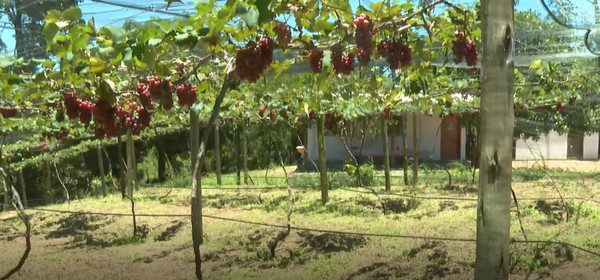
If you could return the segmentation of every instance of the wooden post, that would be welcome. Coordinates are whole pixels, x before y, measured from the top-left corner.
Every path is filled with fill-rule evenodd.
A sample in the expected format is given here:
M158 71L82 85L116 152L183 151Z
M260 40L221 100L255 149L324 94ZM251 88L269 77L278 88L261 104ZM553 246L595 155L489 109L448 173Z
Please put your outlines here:
M321 200L322 204L326 204L328 201L328 188L327 167L326 154L324 138L324 118L320 116L317 120L317 137L319 152L319 168L320 174L321 196Z
M98 161L99 171L101 182L101 191L103 196L107 196L106 179L103 157L102 148L102 143L100 142L96 149L97 153Z
M236 127L235 140L236 163L236 185L241 185L241 168L242 170L241 157L241 126L237 126L239 127Z
M408 118L407 114L404 114L402 118L402 128L403 160L403 169L404 185L407 186L409 185L408 174L408 143L407 139L408 135L407 126L408 122L407 118Z
M131 131L128 131L126 137L126 143L127 165L126 176L127 180L126 185L127 195L131 199L133 199L133 188L137 182L137 178L135 160L135 147Z
M53 174L50 164L49 159L44 160L45 175L45 179L43 191L44 191L44 198L46 203L52 201L53 197L51 192L52 190L52 172Z
M381 117L380 115L381 123L381 129L383 145L383 155L384 167L385 183L385 187L386 191L391 191L390 168L390 154L389 143L388 130L387 126L388 124L386 118L382 115Z
M26 185L25 180L23 174L23 170L21 169L19 169L18 174L18 178L19 184L21 191L21 196L24 208L28 208L28 202L27 198Z
M395 170L396 166L396 152L397 148L396 143L397 128L397 124L396 121L395 121L390 124L390 139L391 145L390 164L390 168Z
M419 158L419 151L418 130L418 125L419 125L418 121L418 117L417 113L413 113L412 115L413 127L412 131L413 147L413 174L412 181L413 187L416 187L418 184Z
M194 108L190 108L190 140L191 162L190 170L193 174L195 168L200 147L200 132L201 128L199 116L199 112ZM198 231L199 235L195 237L199 244L203 244L203 234L202 211L202 206L201 201L202 191L201 187L198 187L201 182L201 178L200 173L196 173L196 180L192 180L198 184L197 186L192 186L195 191L196 189L196 197L200 199L192 201L194 202L193 206L192 204L193 212L199 214L198 218L193 220L192 227Z
M4 196L3 211L7 211L12 208L10 206L11 204L11 195L9 187L9 178L5 178L3 174L4 174L8 175L6 173L2 173L1 175L0 173L0 183L1 183L4 190Z
M220 124L217 119L215 123L214 132L214 139L215 161L215 169L217 184L219 187L222 183L221 178L221 155L220 134Z
M122 136L120 135L118 136L117 137L118 159L119 175L119 184L122 196L122 200L126 198L126 172L125 161L124 163L125 158L123 148Z
M166 153L164 145L163 135L161 135L157 133L155 143L157 150L158 164L157 168L158 176L158 181L162 183L166 181Z
M247 122L245 118L242 123L242 150L243 166L243 170L244 180L243 178L244 185L248 185L249 178L248 169L248 163L247 136Z
M475 279L508 279L510 264L509 257L511 205L512 151L512 144L514 125L513 91L514 81L513 43L514 29L514 0L483 0L481 9L482 19L483 58L481 70L481 83L480 164L477 217L477 235Z

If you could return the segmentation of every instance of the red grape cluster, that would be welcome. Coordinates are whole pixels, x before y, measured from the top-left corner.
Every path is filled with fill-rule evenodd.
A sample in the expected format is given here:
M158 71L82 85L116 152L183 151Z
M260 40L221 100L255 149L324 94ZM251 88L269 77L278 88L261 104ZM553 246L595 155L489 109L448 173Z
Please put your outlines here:
M154 77L150 77L150 78L147 83L148 84L148 88L151 95L152 99L157 100L161 100L164 94L170 94L173 88L173 86L171 82L167 79L161 79Z
M258 114L261 118L263 117L265 112L266 112L267 108L265 105L260 105L258 110Z
M64 103L66 110L67 115L70 119L74 119L78 117L79 111L79 102L80 100L75 97L72 93L67 93L63 95Z
M478 54L476 46L474 42L467 40L463 33L456 33L456 40L453 44L452 50L455 56L454 62L457 64L462 62L464 59L468 66L476 66L478 58Z
M137 84L136 90L138 94L138 98L143 106L147 108L153 108L152 99L152 97L147 84L141 82Z
M12 107L0 107L0 113L4 119L5 117L6 119L15 117L18 115L18 111L16 108Z
M237 52L236 57L236 63L235 70L240 79L248 81L252 83L256 82L260 77L261 74L266 70L273 60L273 56L274 42L268 37L261 37L256 45L249 45Z
M355 57L355 53L349 53L346 55L342 55L342 52L338 49L340 48L337 48L332 51L332 55L331 57L334 71L336 74L340 74L349 75L353 69L353 65Z
M391 109L390 107L386 107L385 109L384 107L383 114L385 119L387 120L391 120L393 117L393 113L392 115Z
M366 66L370 61L370 57L373 47L372 37L373 29L373 23L369 16L364 14L360 14L353 22L354 26L356 27L355 32L355 39L358 50L358 54L359 62L361 66Z
M377 50L380 55L386 59L390 66L390 69L397 70L400 66L405 67L411 66L412 58L412 48L408 44L403 41L397 40L386 40L384 41L380 41L377 46Z
M285 48L291 41L291 31L290 26L284 23L277 23L277 24L273 29L277 36L277 42L281 47Z
M270 120L274 121L277 117L277 111L275 109L271 109L270 114L269 112L269 116Z
M94 107L93 114L94 120L97 126L103 128L106 134L113 135L117 134L117 128L115 125L116 115L115 117L116 110L114 106L109 101L105 99L101 99L96 103Z
M195 85L187 84L181 84L177 86L176 91L178 98L178 103L180 107L186 106L190 107L191 106L196 102L196 98L197 88Z
M313 73L321 73L322 71L323 61L322 63L323 57L323 51L321 50L312 50L309 54L308 59L309 57L310 66Z
M87 126L91 122L92 116L92 111L94 110L95 106L92 102L88 101L79 100L78 109L78 115L80 122Z

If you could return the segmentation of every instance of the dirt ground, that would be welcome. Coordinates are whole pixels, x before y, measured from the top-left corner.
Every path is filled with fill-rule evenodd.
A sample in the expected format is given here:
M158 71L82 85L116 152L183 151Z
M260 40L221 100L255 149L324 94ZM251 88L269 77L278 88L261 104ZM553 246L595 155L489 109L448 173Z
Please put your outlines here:
M545 164L547 168L552 169L557 169L569 171L584 172L600 172L600 161L572 160L547 160L543 162L539 161L524 160L522 161L513 161L513 168L525 168L537 166L541 164Z

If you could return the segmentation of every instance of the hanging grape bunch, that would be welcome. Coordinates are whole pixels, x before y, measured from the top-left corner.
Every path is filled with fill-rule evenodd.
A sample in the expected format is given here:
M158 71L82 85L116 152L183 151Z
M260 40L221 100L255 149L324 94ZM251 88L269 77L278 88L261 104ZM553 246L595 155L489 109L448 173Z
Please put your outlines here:
M284 23L277 23L277 24L273 29L277 36L277 43L283 48L287 47L287 45L291 42L291 38L292 39L290 26Z
M101 127L105 134L109 135L113 135L117 134L117 127L115 126L116 116L116 108L109 101L105 99L101 99L95 104L93 112L94 122L96 123L96 127Z
M313 73L320 73L322 72L323 62L323 51L321 50L312 50L309 54L309 56L308 56L311 69Z
M332 53L331 58L333 66L334 72L337 74L349 75L353 69L353 65L355 57L355 53L348 53L347 55L343 55L340 46L337 46L332 49Z
M470 40L467 40L464 34L460 32L456 34L456 39L453 45L452 50L455 57L454 62L459 65L464 59L468 66L473 66L477 65L478 55L477 49L475 43Z
M136 87L137 95L138 93L138 98L143 106L149 109L153 109L152 97L147 84L143 82L139 82Z
M12 107L0 107L0 113L2 116L2 117L7 119L16 117L18 115L18 111L16 108Z
M157 100L161 101L162 108L165 110L170 110L173 106L173 94L174 86L169 79L160 79L156 77L151 77L146 81L142 81L136 86L136 90L143 106L151 109L152 107L149 100L147 98L148 93L144 90L147 89L149 93L152 100ZM144 84L145 86L139 85Z
M178 98L178 102L179 106L184 107L184 106L191 107L196 101L197 88L196 85L188 84L181 84L177 86L176 91Z
M353 22L355 29L355 39L358 50L357 54L358 56L358 60L361 66L366 66L370 61L370 57L373 47L372 37L373 29L373 23L369 16L364 14L360 14Z
M399 68L400 66L404 68L409 67L412 61L412 48L408 44L403 41L399 40L385 40L379 42L377 46L377 50L380 55L385 58L389 65L390 69L395 70Z
M266 112L267 108L265 105L260 105L258 110L258 114L261 118L263 117L265 112Z
M235 72L241 80L245 80L252 83L256 82L260 77L261 74L266 70L273 60L273 56L274 42L268 37L261 37L255 45L251 43L237 52L236 59Z

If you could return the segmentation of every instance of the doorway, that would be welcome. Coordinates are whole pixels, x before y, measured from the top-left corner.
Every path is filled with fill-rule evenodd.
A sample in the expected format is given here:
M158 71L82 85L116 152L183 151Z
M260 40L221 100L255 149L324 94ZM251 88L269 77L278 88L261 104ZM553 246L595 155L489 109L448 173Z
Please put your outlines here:
M443 161L460 160L461 136L461 126L459 118L456 115L453 114L446 116L442 119L441 128L441 158Z
M583 157L583 153L584 139L583 134L575 133L569 133L567 142L568 146L567 153L567 158L570 159L582 159Z

